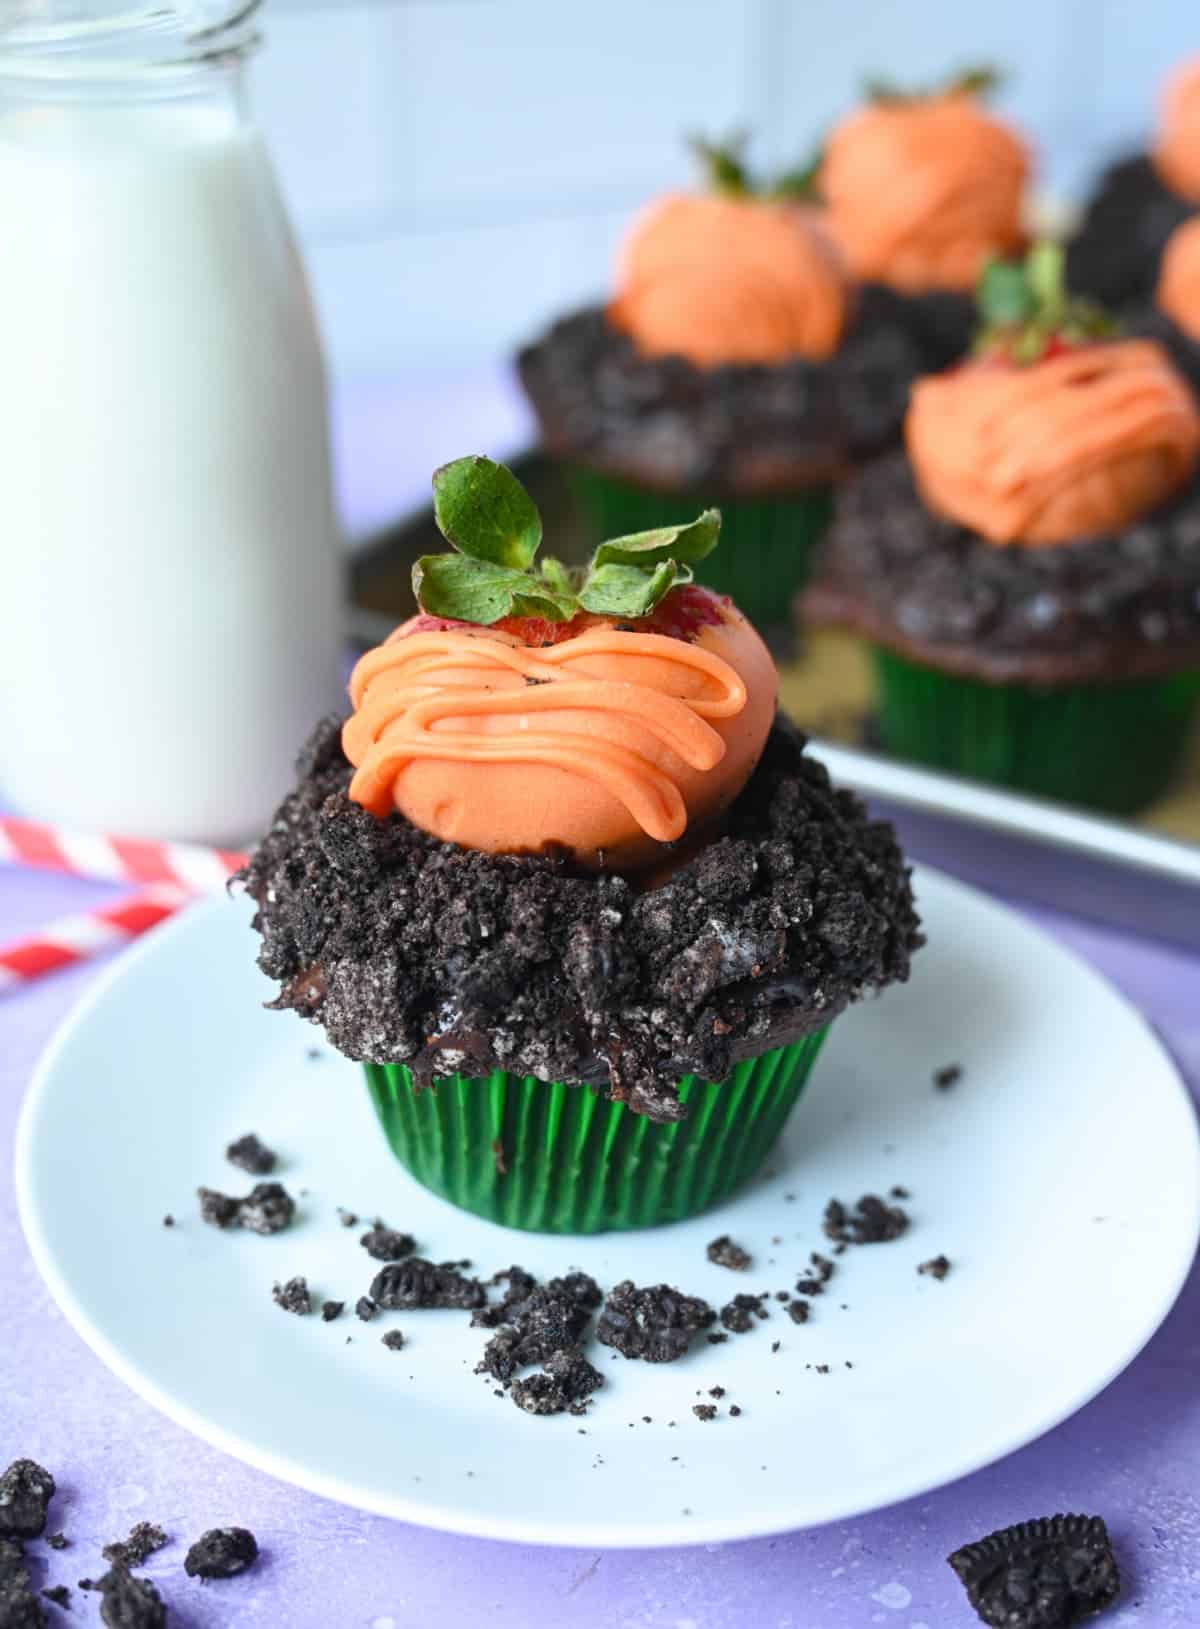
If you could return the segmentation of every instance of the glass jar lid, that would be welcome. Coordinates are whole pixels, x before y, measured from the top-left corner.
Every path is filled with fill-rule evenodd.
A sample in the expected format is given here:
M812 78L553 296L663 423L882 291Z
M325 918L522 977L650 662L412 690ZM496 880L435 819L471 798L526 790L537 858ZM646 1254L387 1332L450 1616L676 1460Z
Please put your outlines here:
M105 74L124 67L185 64L210 56L244 50L255 42L254 17L262 0L16 0L3 8L0 24L0 58L5 73L84 75L91 73Z

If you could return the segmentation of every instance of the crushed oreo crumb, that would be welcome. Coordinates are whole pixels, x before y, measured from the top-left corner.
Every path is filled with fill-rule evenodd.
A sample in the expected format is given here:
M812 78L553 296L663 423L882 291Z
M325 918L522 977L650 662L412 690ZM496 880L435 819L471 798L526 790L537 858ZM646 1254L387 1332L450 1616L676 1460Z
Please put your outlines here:
M597 1338L603 1344L613 1348L627 1358L657 1363L674 1361L684 1356L694 1333L709 1327L715 1320L714 1310L701 1298L688 1296L666 1284L638 1288L631 1280L623 1280L608 1293L597 1327Z
M294 1202L279 1183L259 1183L245 1198L237 1199L204 1187L197 1190L202 1218L206 1223L222 1228L239 1225L263 1236L277 1233L290 1225L294 1215Z
M357 1214L342 1207L338 1207L337 1212L338 1218L341 1225L346 1228L352 1228L358 1224L359 1218Z
M0 1538L0 1629L41 1629L46 1620L39 1602L33 1592L28 1569L20 1541L8 1538Z
M1066 1629L1115 1602L1120 1592L1119 1572L1103 1518L1080 1515L1058 1515L1019 1523L959 1548L948 1559L980 1620L996 1629Z
M728 1334L724 1332L715 1332L706 1335L706 1340L709 1345L717 1345L727 1342L729 1338Z
M257 1542L252 1532L242 1527L208 1529L189 1549L184 1563L187 1576L208 1579L228 1579L243 1572L254 1563L259 1553Z
M322 1321L331 1322L340 1317L344 1309L344 1301L325 1300L322 1305L321 1311Z
M940 1254L920 1264L917 1270L919 1274L929 1276L940 1281L945 1279L951 1270L952 1264L944 1254Z
M286 1312L298 1315L309 1315L313 1307L306 1279L302 1276L296 1276L281 1284L277 1282L273 1286L272 1297L276 1305Z
M699 1420L707 1422L717 1418L718 1411L715 1405L702 1403L693 1405L692 1412Z
M908 1228L910 1219L901 1208L888 1205L876 1195L867 1194L861 1197L853 1208L849 1209L837 1199L831 1199L826 1206L823 1219L823 1232L838 1245L889 1242L901 1236Z
M352 1058L408 1065L419 1089L455 1068L481 1075L493 1067L596 1087L658 1122L683 1118L677 1083L685 1074L724 1080L738 1060L811 1034L867 991L906 977L920 939L907 868L888 824L870 820L854 795L835 789L793 726L779 718L752 777L727 815L725 834L680 867L663 887L640 891L616 873L585 873L559 855L491 855L440 842L394 813L381 820L346 797L351 771L340 747L340 720L319 725L300 761L300 779L244 873L257 907L261 968L280 985L276 1005L323 1024L332 1042Z
M20 1458L11 1463L0 1477L0 1537L20 1540L35 1538L44 1531L49 1502L56 1490L55 1477L47 1470L29 1458Z
M63 1532L57 1532L46 1536L45 1543L53 1550L60 1551L68 1547L70 1542Z
M381 1262L389 1263L399 1261L413 1255L416 1249L416 1242L412 1235L377 1224L361 1236L360 1243L370 1257Z
M933 1082L936 1088L940 1090L950 1089L962 1079L964 1072L963 1067L958 1064L951 1064L940 1068L934 1073Z
M372 1282L369 1294L378 1307L390 1310L412 1310L438 1308L472 1309L486 1304L486 1292L478 1281L415 1256L383 1267Z
M764 1305L765 1296L747 1293L739 1293L720 1310L720 1320L725 1329L735 1334L747 1333L753 1328L755 1319L762 1320L769 1316Z
M376 1316L378 1309L375 1302L366 1296L358 1298L355 1307L356 1316L362 1321L367 1322Z
M100 1617L108 1629L166 1629L167 1610L157 1589L148 1579L136 1578L125 1567L115 1566L92 1586L102 1594Z
M472 1314L471 1322L473 1327L496 1328L505 1323L512 1321L512 1310L526 1299L538 1285L537 1278L519 1265L515 1264L498 1272L488 1281L490 1287L505 1286L504 1293L500 1299L475 1310Z
M102 1549L102 1556L111 1566L131 1569L142 1566L148 1558L169 1543L168 1535L161 1527L154 1523L142 1521L134 1525L126 1539L109 1543Z
M277 1162L277 1155L264 1145L255 1133L247 1133L230 1144L226 1150L226 1158L230 1163L248 1173L256 1175L266 1175L273 1171Z
M44 1598L63 1609L69 1609L71 1589L62 1584L43 1588L41 1592Z
M516 1406L532 1414L547 1415L568 1412L577 1415L583 1413L592 1394L604 1384L604 1376L576 1349L565 1349L554 1353L546 1361L542 1370L528 1377L514 1380L510 1393Z
M739 1271L748 1269L752 1263L752 1258L749 1252L735 1242L727 1235L722 1235L709 1242L706 1251L708 1260L717 1265Z
M731 1417L740 1417L743 1411L740 1405L734 1404L729 1407L729 1413Z
M161 1225L165 1228L172 1228L176 1225L174 1216L169 1213L163 1216Z
M893 1199L904 1200L911 1198L911 1192L906 1188L899 1185L894 1185L889 1191L889 1197Z
M501 1305L505 1310L505 1321L485 1347L483 1357L476 1370L506 1383L523 1367L545 1362L557 1352L573 1350L584 1335L601 1294L594 1280L584 1273L549 1280L545 1286L535 1286L521 1299L511 1300L512 1292L530 1276L523 1273L518 1280L509 1276L510 1295Z
M381 1339L382 1344L391 1351L400 1351L405 1346L405 1338L401 1330L393 1329L384 1334Z
M810 1312L809 1304L803 1300L797 1300L789 1303L787 1310L789 1316L795 1324L804 1324L809 1320Z

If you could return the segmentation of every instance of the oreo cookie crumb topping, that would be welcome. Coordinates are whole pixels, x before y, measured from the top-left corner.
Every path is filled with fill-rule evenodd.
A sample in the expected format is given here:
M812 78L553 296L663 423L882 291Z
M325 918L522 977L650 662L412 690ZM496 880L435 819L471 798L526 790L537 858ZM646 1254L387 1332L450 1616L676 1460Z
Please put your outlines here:
M344 1309L344 1301L325 1300L322 1305L321 1311L322 1321L331 1322L340 1317Z
M1120 1593L1119 1572L1103 1518L1080 1515L1058 1515L1016 1524L958 1549L948 1559L980 1620L994 1629L1066 1629L1113 1603Z
M764 1304L765 1296L746 1293L742 1293L737 1295L720 1310L720 1320L725 1329L734 1334L740 1334L748 1332L753 1328L755 1319L764 1320L768 1317L768 1312Z
M358 1215L341 1207L338 1207L337 1212L338 1218L341 1225L346 1228L351 1228L357 1225L359 1220Z
M894 1185L889 1191L889 1198L901 1200L906 1200L911 1198L911 1192L906 1188L899 1185Z
M512 1401L520 1408L529 1413L540 1415L558 1414L566 1412L576 1415L584 1413L591 1395L604 1384L604 1376L576 1349L569 1348L554 1353L546 1361L542 1370L528 1377L514 1380L511 1389Z
M942 1253L935 1257L920 1264L917 1270L919 1274L929 1276L940 1281L945 1279L951 1270L952 1265L949 1259Z
M707 1333L706 1340L709 1345L717 1345L727 1342L729 1338L728 1334L724 1332Z
M413 1310L439 1308L473 1309L485 1304L486 1296L483 1286L477 1281L418 1257L412 1257L402 1262L392 1263L382 1268L373 1281L369 1293L376 1306L388 1310Z
M707 1422L717 1418L718 1411L715 1405L702 1403L693 1405L692 1412L700 1421Z
M63 1609L69 1609L71 1589L62 1584L43 1588L41 1592L43 1597Z
M49 1502L56 1490L55 1477L47 1470L29 1458L20 1458L11 1463L0 1476L0 1537L19 1540L37 1538L44 1530Z
M595 306L566 317L518 355L518 371L539 419L543 443L557 455L580 459L588 466L664 489L702 487L705 501L772 490L793 490L897 440L913 378L961 354L970 338L972 301L961 296L914 302L875 284L860 289L856 313L835 355L821 363L797 356L777 365L733 365L702 369L681 356L648 357ZM953 332L948 335L946 317L954 312Z
M1041 548L995 544L924 507L905 454L898 452L876 461L843 487L803 605L814 622L841 624L906 657L947 672L991 680L1057 684L1171 673L1193 665L1200 656L1200 483L1193 483L1171 503L1117 533Z
M597 1339L627 1358L656 1363L676 1361L685 1355L694 1334L711 1326L716 1316L712 1308L701 1298L688 1296L666 1284L638 1288L631 1280L623 1280L608 1293L597 1326Z
M1162 253L1173 230L1196 212L1196 205L1166 187L1149 155L1138 155L1117 162L1105 172L1083 218L1079 232L1067 245L1067 285L1073 292L1089 295L1112 308L1123 308L1129 301L1152 298L1157 283Z
M835 1198L828 1201L823 1218L823 1232L839 1246L870 1244L893 1241L908 1229L910 1218L899 1206L890 1206L877 1196L868 1194L861 1197L851 1210Z
M752 1263L752 1255L726 1235L714 1239L708 1244L706 1252L709 1261L720 1266L739 1271L748 1269Z
M238 1225L263 1236L277 1233L290 1225L294 1215L295 1203L279 1183L259 1183L245 1198L237 1199L204 1187L197 1190L202 1218L206 1223L222 1228Z
M68 1547L70 1542L63 1532L57 1532L46 1536L45 1543L52 1549L60 1551Z
M102 1549L102 1556L112 1566L130 1569L142 1566L148 1558L169 1543L168 1534L157 1524L143 1521L134 1525L126 1539L108 1544Z
M259 1552L257 1542L252 1532L242 1527L208 1529L189 1549L184 1563L187 1576L213 1580L231 1578L247 1570L257 1559Z
M361 1236L360 1243L370 1257L381 1262L396 1262L415 1254L416 1242L412 1236L378 1223Z
M734 1404L729 1407L729 1413L731 1417L740 1417L743 1411L740 1405Z
M297 1315L307 1315L311 1313L312 1305L306 1279L302 1275L290 1279L283 1284L276 1283L273 1287L272 1296L275 1304L285 1311Z
M950 1064L938 1069L933 1076L933 1083L938 1090L946 1090L952 1088L962 1079L964 1072L963 1067L958 1064Z
M136 1578L124 1567L115 1566L93 1585L102 1595L100 1616L107 1629L165 1629L167 1622L167 1609L157 1589L148 1579Z
M375 1303L369 1297L363 1296L358 1299L355 1306L355 1314L361 1321L368 1322L376 1316L378 1309Z
M809 1320L810 1312L809 1304L803 1300L796 1300L789 1303L787 1310L789 1316L795 1324L804 1324Z
M473 1312L471 1322L473 1327L495 1328L512 1321L511 1310L525 1300L537 1286L537 1278L516 1264L497 1273L488 1281L490 1287L505 1286L504 1294L499 1301L491 1303Z
M819 1281L823 1285L828 1283L836 1271L835 1263L828 1257L818 1252L811 1252L809 1260ZM894 1197L907 1197L902 1190L893 1190Z
M172 1228L176 1225L174 1216L168 1213L162 1217L162 1225L166 1228Z
M249 1133L232 1142L226 1149L226 1157L229 1162L246 1172L257 1175L268 1175L275 1167L277 1160L275 1153L264 1145L254 1133Z
M347 799L350 768L342 753L336 718L319 725L300 760L300 781L242 875L259 906L260 967L281 986L275 1003L323 1024L332 1042L353 1059L408 1065L419 1088L454 1070L479 1075L494 1069L596 1086L654 1120L675 1121L686 1113L675 1088L685 1074L723 1080L737 1061L815 1031L866 991L907 977L911 955L921 941L906 867L888 824L870 821L855 796L835 789L792 725L777 718L758 767L727 816L726 830L660 887L641 893L623 876L581 872L557 855L489 855L437 841L394 813L381 820Z
M401 1330L390 1330L381 1337L381 1343L391 1351L400 1351L405 1345L405 1338Z

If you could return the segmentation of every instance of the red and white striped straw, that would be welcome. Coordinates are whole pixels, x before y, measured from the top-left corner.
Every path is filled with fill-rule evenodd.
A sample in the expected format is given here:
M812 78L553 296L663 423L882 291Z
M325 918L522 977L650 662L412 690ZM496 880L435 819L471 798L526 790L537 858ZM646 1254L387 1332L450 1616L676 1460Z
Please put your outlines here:
M87 961L105 951L125 945L174 914L194 896L187 889L161 883L128 896L115 903L89 911L65 916L27 937L0 947L0 995L12 992L45 975Z
M114 837L75 831L0 815L0 862L55 871L94 880L123 881L155 886L166 885L196 893L216 892L224 887L232 873L244 863L244 854L187 843Z

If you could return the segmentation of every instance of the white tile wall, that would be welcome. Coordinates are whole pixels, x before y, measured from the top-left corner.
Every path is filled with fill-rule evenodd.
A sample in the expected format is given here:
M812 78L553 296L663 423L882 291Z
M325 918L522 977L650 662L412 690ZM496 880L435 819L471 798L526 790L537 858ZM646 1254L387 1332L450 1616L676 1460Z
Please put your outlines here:
M986 7L963 0L476 0L268 0L264 20L267 45L255 68L256 99L311 266L333 365L344 376L440 362L456 367L505 351L554 313L603 290L621 224L645 197L688 178L684 131L753 128L758 156L781 164L808 150L872 70L915 82L936 77L953 65L985 60L1012 71L999 105L1038 141L1045 184L1062 194L1080 190L1103 157L1138 138L1150 122L1156 84L1167 65L1200 46L1200 15L1193 0L1010 0Z

